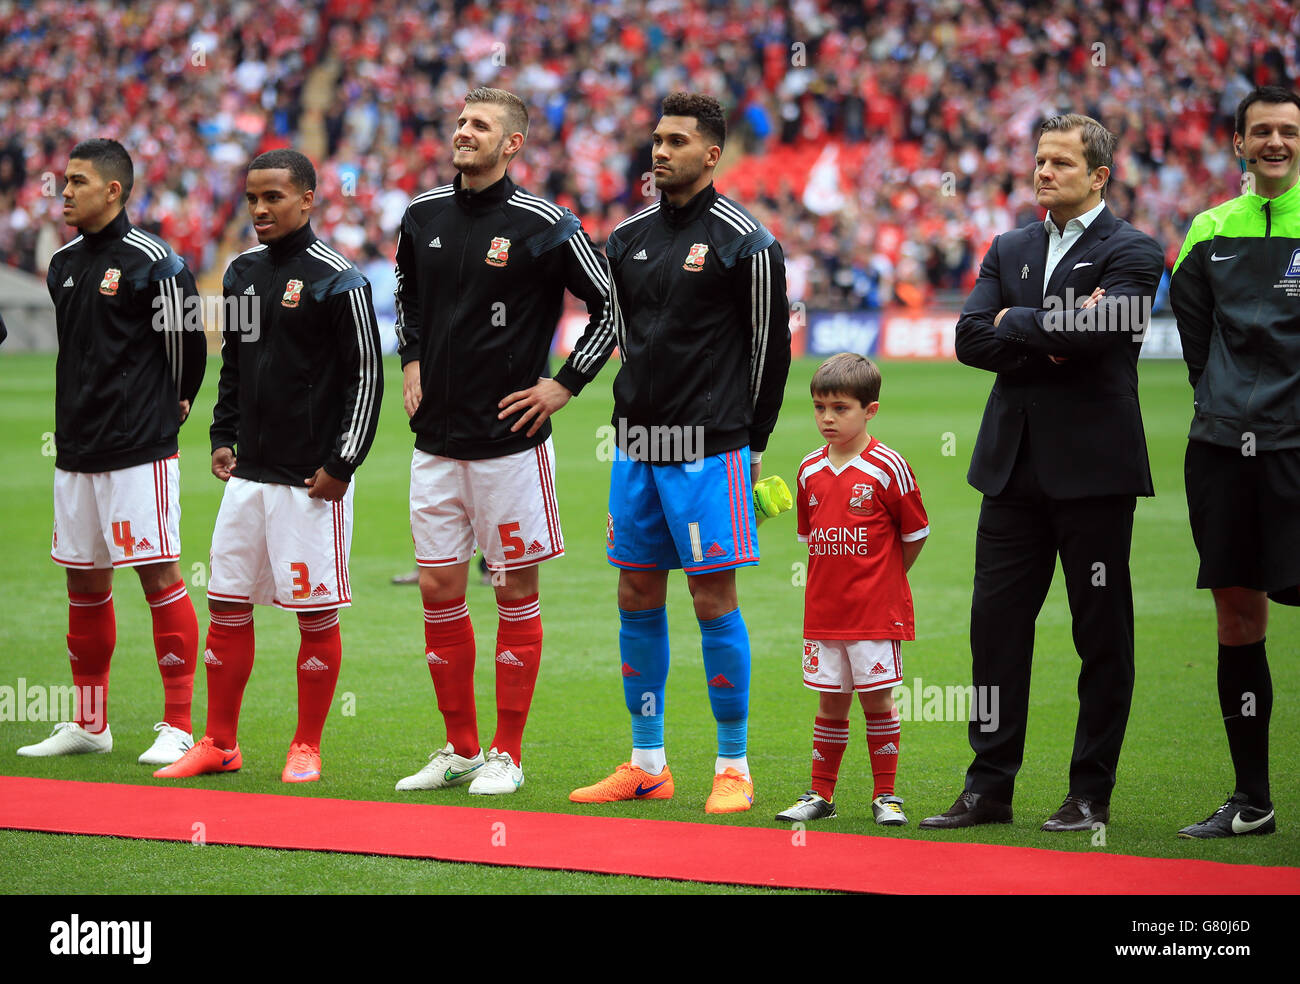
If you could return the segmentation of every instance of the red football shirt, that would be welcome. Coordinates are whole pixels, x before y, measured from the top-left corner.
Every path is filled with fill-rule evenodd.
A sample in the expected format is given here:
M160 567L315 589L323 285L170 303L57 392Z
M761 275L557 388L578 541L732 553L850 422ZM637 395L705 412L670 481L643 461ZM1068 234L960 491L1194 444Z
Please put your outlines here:
M865 451L836 471L824 447L804 458L798 470L797 487L798 537L810 547L805 600L804 637L808 639L911 640L915 638L913 603L903 564L902 543L923 539L929 532L928 520L914 476L905 459L873 437Z

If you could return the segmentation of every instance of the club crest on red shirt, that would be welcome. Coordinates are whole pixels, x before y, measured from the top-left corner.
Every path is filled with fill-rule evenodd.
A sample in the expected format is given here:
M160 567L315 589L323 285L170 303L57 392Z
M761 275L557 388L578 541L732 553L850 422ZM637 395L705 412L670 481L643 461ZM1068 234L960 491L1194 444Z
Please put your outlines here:
M300 301L301 295L304 285L303 281L296 279L292 279L287 282L285 291L282 300L282 305L289 308L297 307Z
M683 265L683 269L692 272L697 272L702 270L709 247L707 244L703 244L697 243L692 245L689 250L688 255Z
M504 267L508 260L508 253L511 242L508 238L500 237L494 237L487 252L486 263L498 267Z
M858 515L869 515L873 510L873 487L866 483L858 483L853 486L852 493L848 505L848 511Z
M120 284L121 272L118 268L111 268L106 270L99 286L100 293L109 296L115 296L118 292Z

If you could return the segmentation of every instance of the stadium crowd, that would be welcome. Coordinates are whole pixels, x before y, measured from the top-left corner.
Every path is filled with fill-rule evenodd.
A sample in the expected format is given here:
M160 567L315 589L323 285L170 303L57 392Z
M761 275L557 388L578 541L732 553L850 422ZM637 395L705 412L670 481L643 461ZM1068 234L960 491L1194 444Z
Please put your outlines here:
M452 179L448 141L465 90L484 83L517 91L533 109L528 151L511 172L516 182L575 210L597 241L647 200L648 137L659 98L676 88L715 93L732 111L733 141L758 158L718 177L721 190L749 173L754 210L786 247L791 299L819 309L927 303L938 291L968 289L990 237L1036 215L1024 152L1037 121L1061 111L1086 112L1119 134L1121 153L1109 195L1113 209L1162 243L1170 266L1193 215L1237 192L1237 163L1230 153L1231 109L1255 84L1293 85L1300 73L1300 10L1283 0L1247 4L1184 0L1068 0L1054 4L895 0L611 0L578 5L527 0L359 0L113 4L36 0L0 8L0 260L37 273L67 237L57 206L67 146L87 137L109 135L123 141L138 162L137 189L128 209L134 222L167 238L200 274L223 268L229 247L249 243L242 206L242 170L257 152L282 145L304 149L320 164L318 232L366 268L381 304L391 283L397 225L412 193ZM846 152L807 180L807 165L833 144Z

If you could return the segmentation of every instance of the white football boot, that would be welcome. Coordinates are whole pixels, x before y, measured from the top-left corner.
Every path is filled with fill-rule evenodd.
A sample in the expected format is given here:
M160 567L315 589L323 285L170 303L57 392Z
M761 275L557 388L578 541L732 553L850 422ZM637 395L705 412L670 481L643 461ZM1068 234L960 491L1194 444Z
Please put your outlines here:
M49 737L38 743L17 748L17 755L28 757L47 757L78 754L97 753L107 753L112 751L112 737L108 726L99 734L91 734L74 722L63 722L56 725Z
M164 722L158 722L153 729L158 735L151 747L139 756L138 762L142 764L163 766L173 764L181 758L194 744L191 734L169 725Z
M494 747L488 752L485 765L477 777L471 782L468 793L478 795L501 795L515 793L524 783L524 775L521 768L515 764L511 756L507 753L500 752Z
M445 788L469 783L477 771L484 767L485 759L481 749L473 758L467 758L455 753L453 745L448 743L443 749L429 756L429 763L418 772L399 781L395 788L399 791L422 790Z

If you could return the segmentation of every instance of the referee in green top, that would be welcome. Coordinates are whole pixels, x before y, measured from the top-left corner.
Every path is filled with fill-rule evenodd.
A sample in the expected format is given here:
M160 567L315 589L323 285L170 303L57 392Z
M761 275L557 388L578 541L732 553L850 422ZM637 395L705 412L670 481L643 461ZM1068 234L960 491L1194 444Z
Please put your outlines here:
M1296 411L1300 401L1300 93L1266 85L1243 98L1236 111L1233 146L1243 168L1243 194L1195 217L1174 268L1170 294L1195 395L1185 470L1190 522L1201 562L1196 586L1213 591L1218 625L1218 693L1235 774L1235 790L1225 804L1205 820L1181 829L1181 837L1210 838L1273 833L1275 822L1268 777L1268 731L1273 691L1264 647L1269 600L1300 605L1300 416Z

